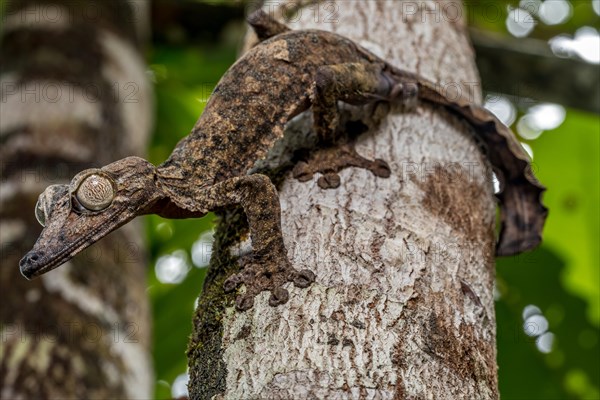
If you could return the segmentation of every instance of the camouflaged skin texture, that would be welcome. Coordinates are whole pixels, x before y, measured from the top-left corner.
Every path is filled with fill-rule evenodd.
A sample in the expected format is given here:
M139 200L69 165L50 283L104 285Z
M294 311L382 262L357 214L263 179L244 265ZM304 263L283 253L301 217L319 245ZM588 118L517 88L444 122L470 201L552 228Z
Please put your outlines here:
M168 160L154 169L144 159L126 158L102 169L113 176L117 189L115 204L122 205L118 211L112 205L106 211L83 213L70 209L72 193L66 191L47 219L49 223L32 251L21 261L21 269L31 276L55 267L117 227L142 214L153 213L172 218L198 217L211 210L238 205L243 207L249 222L254 252L241 271L225 282L225 290L231 291L241 284L246 284L246 294L238 296L236 303L239 310L250 309L255 295L265 290L271 291L270 305L278 305L287 302L288 293L282 286L287 280L306 288L314 279L314 272L294 270L287 258L280 226L279 202L276 189L265 175L247 173L283 136L285 124L292 118L312 106L317 135L325 145L334 143L338 120L337 100L359 105L377 101L400 101L408 106L418 99L443 106L469 123L482 143L503 187L499 195L502 217L502 227L497 249L498 255L508 255L528 250L539 244L547 211L540 201L543 188L532 174L529 159L510 130L488 111L463 99L449 100L434 84L411 73L395 68L349 39L336 34L317 30L291 31L260 11L250 16L250 22L264 41L250 50L228 70L217 85L204 111L190 134L179 142ZM392 172L383 160L366 160L356 153L351 143L343 143L339 146L318 151L294 169L296 179L305 180L320 172L319 187L334 188L340 185L338 171L351 166L369 169L378 177L388 177ZM40 258L45 249L54 249ZM130 163L127 169L118 163ZM76 237L79 246L71 246Z

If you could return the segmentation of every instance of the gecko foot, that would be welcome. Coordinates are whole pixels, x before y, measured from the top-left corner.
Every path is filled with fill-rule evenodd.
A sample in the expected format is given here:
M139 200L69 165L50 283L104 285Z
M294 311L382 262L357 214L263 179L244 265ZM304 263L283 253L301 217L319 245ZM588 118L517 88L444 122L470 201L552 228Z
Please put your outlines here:
M236 308L241 311L244 311L252 308L255 296L266 290L270 291L269 306L277 306L286 303L289 299L289 293L282 285L289 281L293 282L296 287L305 288L309 286L315 279L315 274L309 270L304 270L298 271L293 268L285 256L279 255L249 256L247 261L243 261L243 268L240 272L228 278L224 283L223 287L225 292L231 292L244 283L246 287L246 292L237 296L236 300Z
M337 147L326 148L315 151L311 154L307 161L301 161L297 163L293 170L293 177L302 182L312 179L315 173L323 174L317 181L318 186L323 189L328 189L340 187L340 179L338 172L349 167L356 167L366 169L370 171L376 176L386 178L390 176L391 172L390 168L384 160L379 159L369 160L359 155L355 150L352 144L345 143Z

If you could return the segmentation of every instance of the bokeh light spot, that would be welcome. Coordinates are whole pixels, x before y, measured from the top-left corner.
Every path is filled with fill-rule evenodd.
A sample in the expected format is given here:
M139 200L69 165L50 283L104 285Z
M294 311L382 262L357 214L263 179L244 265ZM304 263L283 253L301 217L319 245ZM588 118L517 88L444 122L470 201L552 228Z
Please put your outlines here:
M541 353L547 354L551 352L552 350L553 345L555 336L552 332L546 332L536 338L536 346Z
M554 54L560 57L572 57L576 56L589 63L598 64L600 63L600 33L592 27L586 26L578 29L573 38L567 35L563 34L556 36L549 40L550 47Z
M177 376L173 382L171 389L171 394L173 399L177 399L183 397L188 397L188 387L189 377L188 373L184 373Z
M533 337L540 336L548 330L548 322L546 318L542 315L533 315L525 320L523 327L524 331L528 336Z
M160 239L164 241L168 240L172 237L173 233L173 229L172 224L169 220L169 222L162 222L156 225L155 231L157 235Z
M551 103L543 103L534 106L529 109L527 115L531 115L531 123L533 127L542 130L550 130L555 129L561 125L564 121L566 116L566 109L560 105Z
M159 257L155 265L155 273L158 280L162 283L176 284L182 282L185 278L190 269L185 251L181 250L177 250L169 255Z
M542 315L541 311L538 306L532 305L528 305L523 308L522 316L523 320L527 320L530 317L534 315Z
M569 1L565 0L546 0L540 5L538 15L541 21L548 25L553 25L560 24L567 21L572 15L572 7Z
M507 29L513 36L518 37L526 37L534 29L535 25L535 21L532 15L526 10L520 8L516 8L509 11L506 21L505 21Z
M537 128L532 120L531 115L525 115L520 118L517 124L516 129L518 134L525 139L532 140L537 139L543 132L541 129Z
M194 265L199 268L204 268L208 266L210 261L214 239L213 232L211 231L202 233L199 238L193 243L191 253L192 261Z
M525 143L521 143L521 145L525 151L529 156L532 161L534 157L534 155L533 150L530 145L529 145Z
M500 192L501 188L500 182L495 173L492 173L493 186L494 194L498 194Z
M512 125L516 118L516 109L512 102L507 98L503 96L497 95L492 96L487 96L484 105L484 107L494 114L501 122L508 126Z

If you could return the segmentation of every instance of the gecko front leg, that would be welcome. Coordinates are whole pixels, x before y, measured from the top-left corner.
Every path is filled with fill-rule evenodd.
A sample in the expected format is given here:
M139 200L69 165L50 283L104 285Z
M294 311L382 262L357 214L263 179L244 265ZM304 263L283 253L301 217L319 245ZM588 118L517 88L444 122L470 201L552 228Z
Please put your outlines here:
M291 280L297 287L305 288L315 281L315 274L309 270L296 271L288 259L281 231L279 198L276 189L268 177L260 174L245 176L232 178L207 188L196 200L203 207L211 210L238 204L242 206L248 220L252 242L253 253L249 262L244 265L242 271L228 278L224 284L224 291L231 292L244 283L246 287L246 294L236 297L236 306L238 310L247 310L253 306L254 297L263 291L268 290L272 293L268 303L273 307L287 302L289 295L287 290L282 285Z
M415 104L417 97L417 93L411 85L403 85L391 79L384 73L385 63L346 63L319 67L317 72L311 99L314 122L314 128L320 141L327 145L331 145L335 140L335 135L339 122L339 113L337 102L341 101L352 104L360 105L379 100L388 101L401 98L403 103L408 106ZM376 176L386 178L390 176L390 169L387 163L382 159L369 160L361 156L355 151L353 143L347 143L335 148L320 149L312 153L308 160L299 162L293 170L293 176L300 181L307 181L316 173L322 174L317 183L323 189L338 187L340 183L338 172L343 169L350 167L364 168L370 171Z

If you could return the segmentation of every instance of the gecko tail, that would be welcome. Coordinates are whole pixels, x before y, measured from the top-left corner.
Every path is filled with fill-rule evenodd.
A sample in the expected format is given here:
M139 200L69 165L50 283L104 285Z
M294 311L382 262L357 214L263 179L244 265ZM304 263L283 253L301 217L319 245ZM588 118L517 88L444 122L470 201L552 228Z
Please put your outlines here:
M542 201L543 194L546 189L537 179L533 173L531 160L511 130L488 111L481 107L472 105L462 109L467 110L475 116L478 121L487 121L478 125L478 130L487 148L487 155L501 184L500 191L496 196L500 204L501 227L496 249L496 256L508 256L532 250L538 246L542 240L542 234L548 212Z
M542 232L549 210L542 204L542 196L545 188L536 178L533 173L530 159L511 130L494 116L491 112L480 106L472 104L466 99L449 100L431 82L419 82L419 97L435 104L442 104L450 110L466 119L474 128L476 135L486 149L487 157L491 163L501 184L501 190L496 196L500 204L501 226L500 233L496 248L496 256L508 256L531 250L538 246L542 239Z
M496 248L496 256L509 256L532 250L538 246L542 240L542 230L549 211L543 204L541 198L545 188L540 185L534 185L529 181L513 182L505 187L503 191L497 194L500 204L501 228Z

